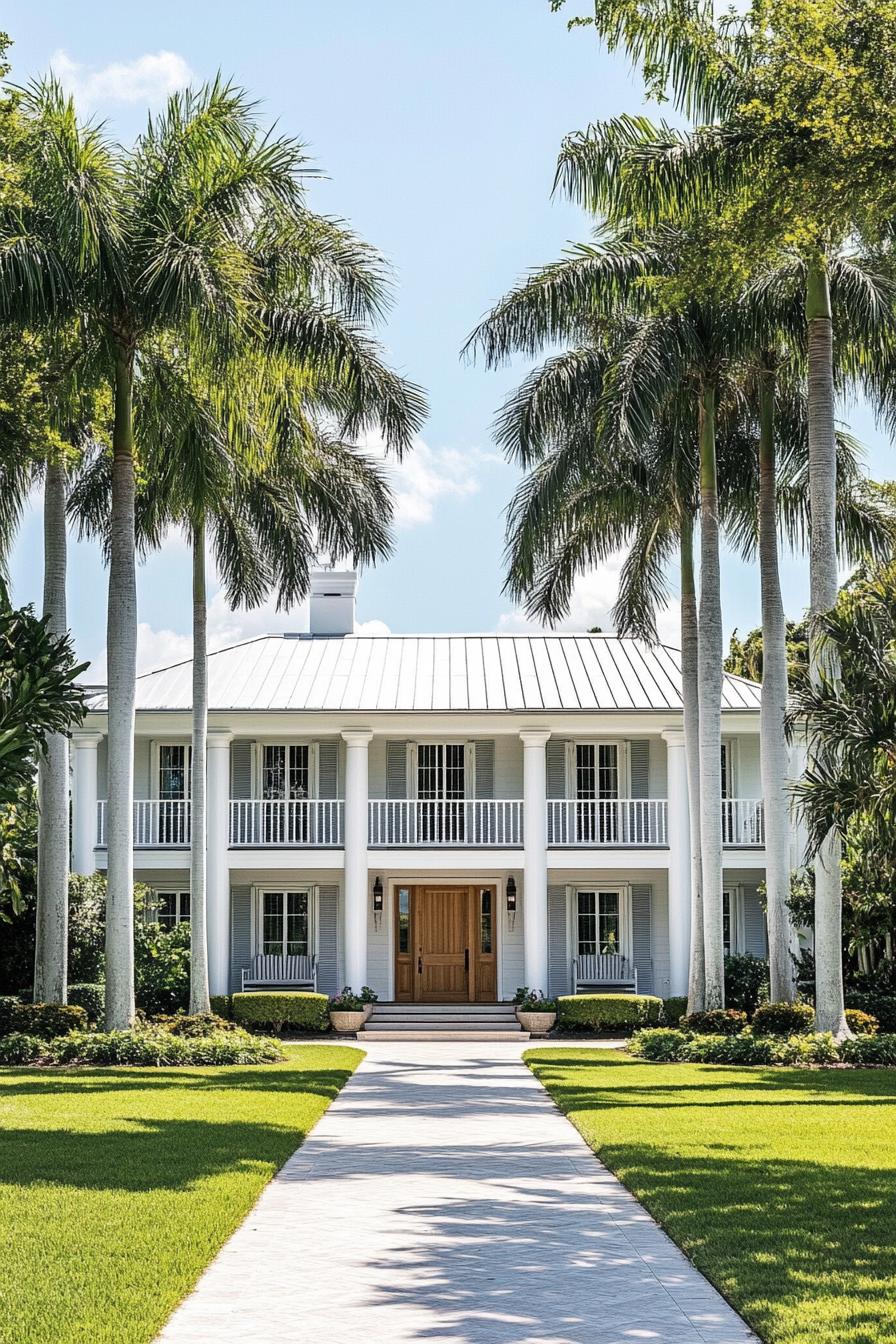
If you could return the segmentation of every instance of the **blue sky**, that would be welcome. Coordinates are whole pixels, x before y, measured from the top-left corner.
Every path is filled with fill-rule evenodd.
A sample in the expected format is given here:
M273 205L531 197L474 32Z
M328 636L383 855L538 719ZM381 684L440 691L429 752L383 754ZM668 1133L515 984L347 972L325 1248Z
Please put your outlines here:
M155 0L152 5L12 1L6 5L2 23L12 38L13 79L21 81L53 65L85 109L105 118L124 142L134 138L149 106L184 79L229 74L259 98L263 115L302 140L326 177L311 188L314 208L342 215L386 254L396 271L395 303L382 333L393 364L426 388L432 410L417 451L394 475L400 513L393 559L361 579L359 620L384 622L393 631L518 629L526 623L501 591L502 516L517 476L497 455L489 436L495 409L526 369L525 363L495 374L460 363L458 351L476 320L525 269L557 256L568 241L586 237L589 225L581 212L549 194L561 136L596 118L641 107L639 84L620 59L608 56L588 33L570 32L545 0L455 0L448 6L409 0L294 0L293 4ZM189 653L189 572L186 548L176 538L140 572L141 665L155 665ZM92 545L72 546L69 611L79 650L86 658L101 658L105 642L105 586L101 563ZM729 557L723 569L726 626L746 629L758 620L758 579L754 570ZM16 599L39 601L41 582L40 519L34 511L25 520L11 566ZM220 599L212 602L211 635L218 644L269 628L303 628L305 614L227 613ZM613 567L580 583L568 625L605 625L616 587ZM877 475L893 475L891 451L861 410L851 420L870 447L870 464ZM803 560L785 562L786 603L795 615L808 598ZM676 612L669 610L662 632L674 636Z

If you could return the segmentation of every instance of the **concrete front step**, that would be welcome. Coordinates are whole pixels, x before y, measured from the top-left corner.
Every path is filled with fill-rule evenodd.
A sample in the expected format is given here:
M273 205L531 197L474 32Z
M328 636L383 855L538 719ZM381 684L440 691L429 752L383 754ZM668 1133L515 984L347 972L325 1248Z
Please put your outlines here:
M424 1018L411 1018L403 1022L389 1021L385 1023L371 1018L362 1030L374 1030L390 1034L399 1034L409 1030L423 1030L431 1032L463 1030L478 1034L495 1030L519 1032L520 1028L516 1021L499 1021L452 1019L441 1020L437 1022Z
M400 1031L390 1031L378 1030L365 1026L357 1035L358 1041L453 1041L466 1042L509 1041L517 1042L529 1040L529 1034L520 1030L490 1030L476 1031L447 1029L435 1030L404 1029Z
M365 1039L394 1040L467 1040L471 1041L528 1039L521 1030L512 1005L459 1003L441 1004L400 1003L376 1006L358 1036Z

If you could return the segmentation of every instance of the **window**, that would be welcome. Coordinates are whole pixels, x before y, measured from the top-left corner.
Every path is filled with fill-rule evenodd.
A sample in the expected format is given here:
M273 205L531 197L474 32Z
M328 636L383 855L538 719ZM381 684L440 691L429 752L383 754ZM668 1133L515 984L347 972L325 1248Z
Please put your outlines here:
M151 840L161 844L185 844L189 842L189 817L186 803L190 795L190 777L191 747L182 743L163 743L159 745L158 768L158 832Z
M725 957L736 953L740 944L738 933L738 906L737 893L732 890L724 890L722 899L723 909L723 950Z
M156 922L160 925L169 929L176 927L180 922L190 922L190 893L182 891L160 891L155 893L156 915Z
M577 943L579 956L608 955L621 953L621 897L619 891L578 891L577 896Z
M262 806L262 828L263 842L274 844L301 844L307 842L309 830L308 810L305 805L310 796L310 749L308 744L264 744L262 751L262 798L269 806Z
M575 749L575 785L577 833L576 838L579 843L613 843L618 837L618 811L613 800L619 798L619 756L617 743L577 743Z
M264 891L261 896L261 934L262 952L266 955L307 955L309 951L309 896L307 891Z
M485 954L491 954L493 950L493 892L489 889L482 889L480 893L480 953Z
M410 888L399 888L398 895L398 952L404 954L409 953L410 943Z
M424 842L456 842L464 839L465 764L466 750L464 743L420 743L417 748L417 762L418 834Z

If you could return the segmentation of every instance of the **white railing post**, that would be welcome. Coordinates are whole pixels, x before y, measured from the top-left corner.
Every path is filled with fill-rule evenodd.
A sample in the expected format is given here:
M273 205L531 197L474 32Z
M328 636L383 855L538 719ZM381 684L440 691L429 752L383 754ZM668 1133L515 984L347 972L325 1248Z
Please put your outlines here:
M96 871L95 848L98 842L97 754L102 735L99 731L77 730L72 733L72 868L74 872L89 875ZM104 835L100 843L106 843Z

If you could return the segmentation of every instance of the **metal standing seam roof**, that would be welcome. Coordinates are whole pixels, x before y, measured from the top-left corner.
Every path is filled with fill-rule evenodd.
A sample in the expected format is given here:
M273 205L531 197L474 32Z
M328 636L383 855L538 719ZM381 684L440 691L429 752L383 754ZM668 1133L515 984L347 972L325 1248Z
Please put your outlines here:
M209 654L209 706L216 711L390 712L681 711L681 653L676 649L612 635L564 634L476 635L355 635L351 636L267 635ZM139 676L137 683L137 710L190 710L193 666L189 660ZM723 688L723 710L759 710L760 686L726 673ZM92 705L101 710L107 706L104 693Z

